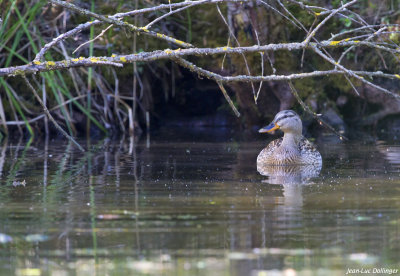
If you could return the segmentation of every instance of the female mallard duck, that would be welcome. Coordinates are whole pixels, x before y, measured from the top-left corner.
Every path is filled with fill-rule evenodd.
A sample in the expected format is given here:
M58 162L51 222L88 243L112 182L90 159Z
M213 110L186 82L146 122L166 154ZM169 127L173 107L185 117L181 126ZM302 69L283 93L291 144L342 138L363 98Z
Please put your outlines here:
M311 165L316 165L320 166L322 163L322 158L320 154L317 150L307 139L302 136L302 123L300 117L293 110L284 110L277 113L272 123L265 127L260 129L259 132L262 133L269 132L280 128L284 133L284 137L275 140L268 144L268 146L261 151L257 158L257 166L266 165L300 165L304 164Z

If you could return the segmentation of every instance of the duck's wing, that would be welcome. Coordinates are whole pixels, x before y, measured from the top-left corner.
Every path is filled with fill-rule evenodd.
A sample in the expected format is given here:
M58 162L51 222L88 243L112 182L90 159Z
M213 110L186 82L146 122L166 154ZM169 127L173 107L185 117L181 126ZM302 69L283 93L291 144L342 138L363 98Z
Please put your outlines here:
M305 138L303 136L299 145L303 160L308 164L322 164L322 159L321 155L315 146Z
M276 149L277 148L280 146L283 140L283 138L281 137L269 143L259 154L257 158L257 163L263 163L268 160L268 159Z

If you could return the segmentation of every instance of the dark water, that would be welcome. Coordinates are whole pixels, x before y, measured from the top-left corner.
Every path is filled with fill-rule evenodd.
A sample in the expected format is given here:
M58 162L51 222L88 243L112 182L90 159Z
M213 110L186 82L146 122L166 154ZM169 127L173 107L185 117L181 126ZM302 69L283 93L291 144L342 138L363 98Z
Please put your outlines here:
M206 129L198 133L158 133L136 140L80 142L90 151L82 154L65 141L31 142L5 141L0 148L0 273L6 275L262 275L343 275L350 269L400 269L400 146L382 141L367 144L327 142L318 143L325 163L316 177L296 176L296 172L280 172L278 177L266 177L257 172L255 158L267 141L246 138L234 139L231 133L212 133Z

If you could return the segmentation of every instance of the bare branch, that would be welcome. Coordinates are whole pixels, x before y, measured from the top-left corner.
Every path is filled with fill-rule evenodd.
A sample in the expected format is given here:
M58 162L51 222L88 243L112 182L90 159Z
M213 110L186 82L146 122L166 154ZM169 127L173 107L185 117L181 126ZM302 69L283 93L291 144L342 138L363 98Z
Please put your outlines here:
M207 48L201 48L179 49L173 50L167 49L163 51L159 50L151 52L144 52L136 54L126 55L114 55L110 57L94 57L84 58L82 57L74 59L55 62L51 61L45 62L34 61L30 64L5 68L0 68L0 76L9 76L26 74L70 68L75 67L87 67L101 65L109 65L121 67L123 63L130 63L138 61L148 61L193 55L199 56L214 55L227 53L238 54L286 50L292 51L305 48L314 50L327 47L342 47L355 45L359 46L363 45L382 50L395 54L400 54L400 50L394 49L379 45L375 43L359 41L347 41L347 39L340 41L324 41L320 43L310 43L305 47L305 43L291 43L271 44L259 46L257 45L245 47L229 47Z
M38 54L35 58L36 61L39 61L47 50L61 40L62 40L91 26L103 22L126 28L131 31L142 34L146 35L170 42L180 47L189 48L194 46L190 44L163 34L151 31L143 27L138 27L126 22L121 21L114 16L108 16L108 17L101 15L95 13L78 7L70 3L64 1L56 0L48 0L52 3L74 11L84 15L92 17L97 19L97 21L89 22L80 25L76 28L67 33L61 37L57 38L54 42L50 44L45 46ZM46 50L43 49L46 48Z
M337 62L332 59L324 54L319 49L315 47L314 51L324 59L341 70L343 71L350 76L351 76L370 86L371 86L379 90L396 98L400 98L400 95L394 93L380 86L374 84L366 80L362 77L358 76L355 72L344 67ZM394 77L400 76L396 74Z
M233 102L226 91L222 83L223 82L217 82L217 83L223 94L225 98L234 112L237 117L240 117L240 113L239 112L235 106Z
M175 8L178 8L190 5L207 4L228 3L228 2L237 3L248 3L251 1L247 0L243 0L245 1L239 0L194 0L192 1L185 1L176 3L162 4L153 7L140 9L126 12L122 13L118 13L113 16L113 17L118 18L137 15L137 14L141 14L151 12L153 12L165 9L170 9L170 11Z

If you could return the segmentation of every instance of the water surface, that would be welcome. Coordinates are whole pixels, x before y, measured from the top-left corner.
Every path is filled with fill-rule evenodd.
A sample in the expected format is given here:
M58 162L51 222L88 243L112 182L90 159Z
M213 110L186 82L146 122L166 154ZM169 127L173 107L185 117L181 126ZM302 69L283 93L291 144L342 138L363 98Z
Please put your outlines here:
M134 140L129 139L92 141L80 141L89 151L82 153L63 140L37 141L4 141L0 148L0 270L3 275L279 275L343 275L350 269L400 269L400 147L394 143L379 141L367 143L320 142L319 147L325 163L318 175L300 178L289 173L273 177L264 176L257 172L255 161L258 153L268 142L259 138L237 138L231 133L212 132L206 129L202 132L160 132Z

